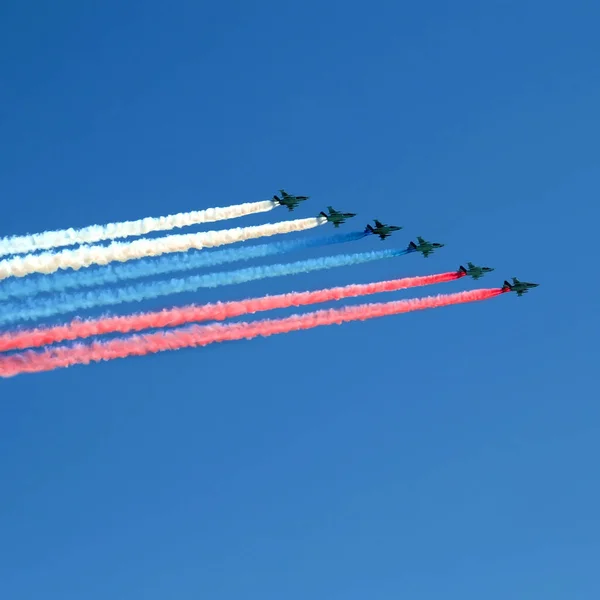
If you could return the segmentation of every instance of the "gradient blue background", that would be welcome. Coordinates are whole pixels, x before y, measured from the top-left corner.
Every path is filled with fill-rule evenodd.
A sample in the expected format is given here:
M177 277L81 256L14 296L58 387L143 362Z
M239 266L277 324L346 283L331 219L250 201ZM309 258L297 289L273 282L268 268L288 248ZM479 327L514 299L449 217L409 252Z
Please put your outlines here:
M469 260L497 268L481 285L494 287L513 275L542 285L522 299L510 294L488 302L261 339L20 377L0 382L0 597L4 599L274 599L592 599L600 595L599 449L597 276L600 157L599 3L591 1L337 2L116 2L1 2L0 6L0 235L139 218L271 197L280 187L312 197L293 215L310 217L328 204L360 214L343 229L348 232L376 217L405 227L384 246L375 238L321 253L401 246L419 234L447 245L425 262L418 254L375 264L167 298L143 306L235 298L452 270ZM475 288L477 282L463 280L435 288L385 296L382 300ZM242 221L248 225L291 217L280 209ZM289 255L289 261L320 254L314 251Z

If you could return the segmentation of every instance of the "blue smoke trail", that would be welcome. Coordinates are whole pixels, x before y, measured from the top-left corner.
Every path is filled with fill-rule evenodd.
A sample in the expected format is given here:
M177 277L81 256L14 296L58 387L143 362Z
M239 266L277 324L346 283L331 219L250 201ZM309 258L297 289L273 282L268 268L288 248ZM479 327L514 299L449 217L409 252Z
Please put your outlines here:
M69 294L62 294L46 299L29 299L21 304L16 303L0 305L0 325L23 321L34 320L63 313L71 313L79 310L96 308L128 302L138 302L176 293L193 292L201 288L211 288L227 285L239 284L266 278L278 277L358 264L405 255L409 253L410 249L390 249L380 251L332 256L280 264L253 267L227 272L212 273L192 276L184 279L173 279L157 282L143 283L126 287Z
M169 254L157 259L142 259L122 264L116 264L69 273L60 273L49 275L36 275L30 278L0 282L0 302L12 297L19 298L44 293L63 292L73 288L95 287L127 280L216 266L223 264L283 254L303 249L356 241L370 234L360 231L321 238L287 241L221 250L193 250L186 253Z

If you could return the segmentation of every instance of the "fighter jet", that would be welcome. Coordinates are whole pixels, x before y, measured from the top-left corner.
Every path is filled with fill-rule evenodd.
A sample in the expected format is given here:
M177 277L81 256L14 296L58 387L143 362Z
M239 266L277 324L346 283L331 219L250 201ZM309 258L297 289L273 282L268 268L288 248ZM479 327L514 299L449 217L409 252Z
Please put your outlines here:
M391 225L385 225L378 220L374 220L375 228L368 224L365 229L365 233L379 235L382 241L387 237L389 237L393 231L397 231L402 229L402 227Z
M483 267L475 266L472 262L467 262L468 269L461 265L456 273L462 274L462 276L471 276L475 280L479 279L486 273L494 271L494 269L489 267Z
M273 201L281 205L285 206L291 211L298 206L300 202L305 201L311 197L305 196L297 196L288 194L285 190L281 189L280 191L282 198L280 198L276 195L273 196Z
M513 282L512 284L505 280L502 289L503 292L516 292L519 297L528 292L529 289L537 287L539 284L535 283L521 282L517 278L513 277Z
M408 249L409 252L416 251L422 252L424 257L427 258L435 249L440 248L444 246L444 244L426 241L422 237L418 236L417 239L419 243L417 246L412 240L409 244Z
M343 223L349 218L356 216L356 213L341 213L330 206L328 207L329 215L322 211L320 212L320 216L325 217L328 221L333 223L336 228Z

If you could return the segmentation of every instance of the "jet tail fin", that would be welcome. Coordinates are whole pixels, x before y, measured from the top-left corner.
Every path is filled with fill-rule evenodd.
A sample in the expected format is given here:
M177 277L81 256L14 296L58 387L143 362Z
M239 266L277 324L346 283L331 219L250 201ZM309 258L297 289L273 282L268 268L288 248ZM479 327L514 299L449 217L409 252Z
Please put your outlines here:
M370 234L374 233L374 231L373 227L369 224L367 224L365 230L365 232L372 233Z
M465 275L467 274L467 270L464 266L460 265L458 271L464 273Z
M417 245L412 241L409 244L409 248L413 249L413 250L417 249Z
M328 216L325 212L321 211L320 214L320 216L327 218L328 218Z

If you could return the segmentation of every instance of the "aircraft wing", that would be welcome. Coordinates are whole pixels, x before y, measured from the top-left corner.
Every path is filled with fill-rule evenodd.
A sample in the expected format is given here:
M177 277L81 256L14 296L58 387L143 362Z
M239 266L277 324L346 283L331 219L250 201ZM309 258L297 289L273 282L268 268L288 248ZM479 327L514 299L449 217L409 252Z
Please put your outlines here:
M374 220L375 224L377 228L381 228L385 226L379 221L377 220Z
M417 241L418 239L419 244L424 244L425 242L425 241L421 236L417 236Z

